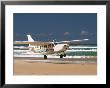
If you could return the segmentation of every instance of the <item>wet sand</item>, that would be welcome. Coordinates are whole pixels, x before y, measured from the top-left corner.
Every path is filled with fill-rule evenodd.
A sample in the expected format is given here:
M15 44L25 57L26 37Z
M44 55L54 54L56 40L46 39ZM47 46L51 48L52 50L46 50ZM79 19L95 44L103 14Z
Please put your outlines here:
M25 58L19 59L15 58L17 59L14 59L14 75L97 75L97 64L95 63L76 63L78 64L73 63L71 64L67 63L65 64L53 63L37 62L28 61L27 62ZM33 60L35 60L34 58Z

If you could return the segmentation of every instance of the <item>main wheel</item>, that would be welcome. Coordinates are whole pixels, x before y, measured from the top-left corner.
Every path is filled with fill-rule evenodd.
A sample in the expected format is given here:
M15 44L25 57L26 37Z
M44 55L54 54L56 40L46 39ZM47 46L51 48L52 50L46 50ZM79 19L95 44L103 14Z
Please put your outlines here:
M47 57L48 56L44 55L44 59L47 59Z
M63 55L61 53L60 58L63 58Z

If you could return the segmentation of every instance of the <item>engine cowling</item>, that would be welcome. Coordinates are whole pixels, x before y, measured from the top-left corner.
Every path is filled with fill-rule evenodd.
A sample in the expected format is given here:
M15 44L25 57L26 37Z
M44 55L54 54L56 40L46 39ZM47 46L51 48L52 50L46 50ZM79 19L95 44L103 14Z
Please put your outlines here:
M58 44L53 47L54 49L54 51L66 51L69 47L69 45L67 44Z

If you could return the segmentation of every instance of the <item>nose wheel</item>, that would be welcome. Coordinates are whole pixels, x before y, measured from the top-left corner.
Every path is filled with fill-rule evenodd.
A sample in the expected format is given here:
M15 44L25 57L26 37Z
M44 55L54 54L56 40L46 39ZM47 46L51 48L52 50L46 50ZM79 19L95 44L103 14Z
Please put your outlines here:
M66 57L66 54L64 54L64 57Z

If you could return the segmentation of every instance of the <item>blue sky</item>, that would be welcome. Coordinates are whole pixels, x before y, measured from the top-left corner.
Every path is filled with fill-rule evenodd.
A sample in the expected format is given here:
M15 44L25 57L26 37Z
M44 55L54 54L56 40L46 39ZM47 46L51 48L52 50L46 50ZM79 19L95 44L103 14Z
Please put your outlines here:
M35 39L37 41L53 41L51 40L56 39L58 41L68 40L81 39L88 38L89 40L90 38L89 43L95 43L96 45L97 39L97 14L95 13L15 13L14 16L14 39L15 41L24 40L26 41L27 39L26 35L29 34L31 34L34 40Z

